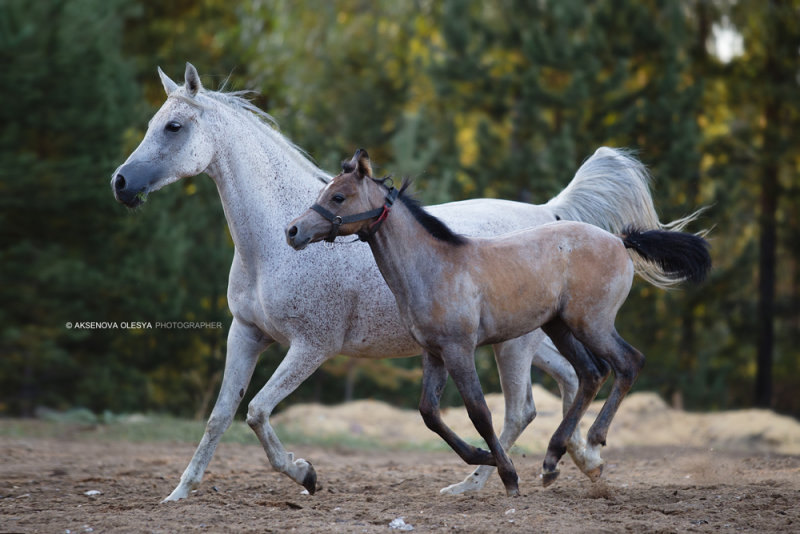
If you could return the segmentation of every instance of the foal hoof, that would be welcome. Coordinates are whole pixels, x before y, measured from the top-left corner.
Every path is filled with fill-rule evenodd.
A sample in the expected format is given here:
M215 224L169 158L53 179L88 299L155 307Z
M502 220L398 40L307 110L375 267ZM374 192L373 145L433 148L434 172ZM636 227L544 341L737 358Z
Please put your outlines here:
M561 472L557 469L551 472L543 472L541 476L542 476L542 481L543 487L547 487L551 485L558 477Z
M592 482L597 482L601 478L605 464L604 463L586 472L586 474Z
M303 487L310 493L308 494L314 495L317 489L317 476L315 471L312 465L308 462L308 469L302 483Z

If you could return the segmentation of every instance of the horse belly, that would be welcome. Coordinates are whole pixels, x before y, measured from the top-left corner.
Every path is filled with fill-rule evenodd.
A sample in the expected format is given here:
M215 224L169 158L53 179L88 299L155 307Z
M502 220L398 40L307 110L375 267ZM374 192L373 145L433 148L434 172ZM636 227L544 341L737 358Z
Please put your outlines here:
M480 334L481 344L495 343L515 338L533 331L549 321L558 310L560 299L564 284L563 271L565 263L558 254L548 257L535 250L527 249L522 253L518 250L493 255L489 270L477 274L482 283L484 301L481 310Z

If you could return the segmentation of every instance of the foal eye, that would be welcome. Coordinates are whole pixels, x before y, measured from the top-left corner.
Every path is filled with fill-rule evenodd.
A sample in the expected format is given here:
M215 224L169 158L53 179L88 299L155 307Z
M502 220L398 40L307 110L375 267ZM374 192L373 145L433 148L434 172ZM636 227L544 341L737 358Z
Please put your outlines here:
M333 201L337 203L341 203L344 202L345 199L344 195L340 194L335 194L332 198Z
M172 132L176 132L180 130L182 126L179 122L175 121L171 121L166 124L165 129L168 131Z

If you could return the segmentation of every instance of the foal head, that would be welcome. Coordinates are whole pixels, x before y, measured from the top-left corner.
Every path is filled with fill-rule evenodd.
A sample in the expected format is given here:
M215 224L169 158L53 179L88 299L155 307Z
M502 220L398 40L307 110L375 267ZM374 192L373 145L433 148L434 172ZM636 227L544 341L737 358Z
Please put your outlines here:
M286 235L288 244L297 250L305 248L308 244L324 240L332 241L338 235L348 235L357 234L364 241L377 228L386 216L398 194L397 189L382 187L382 181L373 178L370 160L366 150L360 148L349 161L342 162L342 171L320 193L315 204L287 226Z

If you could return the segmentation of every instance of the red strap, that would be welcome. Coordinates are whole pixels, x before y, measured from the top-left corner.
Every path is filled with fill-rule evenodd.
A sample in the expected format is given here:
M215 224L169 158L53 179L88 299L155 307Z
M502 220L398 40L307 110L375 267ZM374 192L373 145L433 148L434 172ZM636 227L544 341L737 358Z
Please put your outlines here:
M385 204L384 204L382 213L381 214L370 226L370 230L371 229L382 223L387 217L392 207Z

